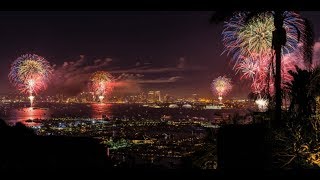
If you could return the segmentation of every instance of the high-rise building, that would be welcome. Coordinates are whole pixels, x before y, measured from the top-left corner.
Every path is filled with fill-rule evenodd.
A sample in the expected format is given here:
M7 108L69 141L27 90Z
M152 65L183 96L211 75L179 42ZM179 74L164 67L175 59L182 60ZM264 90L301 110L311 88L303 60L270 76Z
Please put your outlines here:
M147 97L147 101L152 103L157 102L161 102L161 95L160 91L149 91Z
M150 103L154 102L154 93L155 95L154 91L149 91L148 93L148 97L147 95L148 99L147 97L148 102L152 102Z
M147 101L151 103L158 102L162 102L161 95L160 91L149 91L147 95Z
M155 91L155 101L161 102L161 96L160 91Z

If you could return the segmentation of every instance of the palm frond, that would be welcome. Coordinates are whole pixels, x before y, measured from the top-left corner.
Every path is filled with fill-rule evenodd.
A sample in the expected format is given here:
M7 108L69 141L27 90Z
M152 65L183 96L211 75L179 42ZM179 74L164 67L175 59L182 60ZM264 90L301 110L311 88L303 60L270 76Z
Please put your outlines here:
M303 33L304 37L305 43L303 47L303 57L305 62L310 64L311 66L312 62L313 53L314 37L314 33L313 29L312 24L309 20L305 19L304 18L305 32Z

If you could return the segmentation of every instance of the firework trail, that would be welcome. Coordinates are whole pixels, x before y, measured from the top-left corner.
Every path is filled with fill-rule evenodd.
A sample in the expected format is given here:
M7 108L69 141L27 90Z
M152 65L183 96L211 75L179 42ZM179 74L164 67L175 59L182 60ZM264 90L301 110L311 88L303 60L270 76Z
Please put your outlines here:
M219 76L219 77L213 80L211 84L211 88L212 92L217 94L219 96L218 98L221 103L222 100L222 96L226 95L227 93L231 91L232 87L231 83L231 79L224 76Z
M102 103L105 96L111 93L113 89L113 77L108 72L104 71L97 71L91 75L90 82L91 80L91 88L93 92L97 95L100 101L100 103Z
M47 88L47 84L51 75L53 70L48 61L42 57L34 54L25 54L16 59L11 65L11 68L8 76L10 81L20 92L25 94L29 94L30 104L33 105L34 96L33 95Z

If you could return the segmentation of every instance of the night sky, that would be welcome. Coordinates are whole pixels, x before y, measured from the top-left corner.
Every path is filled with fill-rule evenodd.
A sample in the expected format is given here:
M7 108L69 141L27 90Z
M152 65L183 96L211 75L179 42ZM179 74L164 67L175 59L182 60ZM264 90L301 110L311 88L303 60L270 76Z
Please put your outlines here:
M197 93L201 96L210 97L211 93L209 88L212 80L220 75L226 75L233 78L234 87L229 96L238 97L246 97L249 92L249 82L239 81L239 76L235 75L228 57L222 53L223 49L221 41L222 24L210 24L209 20L213 12L188 12L184 11L176 12L80 12L0 12L0 94L15 92L7 79L11 62L22 54L29 53L34 53L44 57L55 67L54 76L45 93L50 94L62 93L70 95L74 95L87 89L88 78L91 73L98 70L105 70L110 72L121 85L115 89L115 94L125 94L136 93L140 91L159 90L164 94L169 94L182 97ZM302 12L301 14L313 23L316 41L318 41L320 33L320 12Z

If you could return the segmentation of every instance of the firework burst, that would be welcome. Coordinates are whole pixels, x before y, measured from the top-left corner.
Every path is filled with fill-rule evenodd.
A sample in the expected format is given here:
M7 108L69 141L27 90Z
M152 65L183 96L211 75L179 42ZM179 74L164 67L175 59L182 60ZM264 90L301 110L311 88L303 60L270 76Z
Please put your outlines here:
M233 59L237 61L242 57L261 56L272 56L272 33L275 29L273 22L273 12L267 12L259 14L246 22L246 18L248 17L248 12L241 12L235 14L229 21L225 23L223 33L223 43L225 47L224 53L225 52L233 54ZM284 27L286 31L287 41L285 45L282 50L283 55L293 52L297 48L299 41L303 43L302 35L298 34L304 30L303 19L297 13L286 11L284 14Z
M31 107L34 99L33 93L34 94L36 94L41 91L46 89L50 77L52 73L52 68L49 63L49 62L44 59L43 57L33 54L25 54L18 58L12 63L9 75L8 76L11 83L22 93L29 94L29 97L31 105Z
M269 101L267 99L263 98L259 97L261 98L258 98L255 102L257 105L259 110L261 111L265 111L268 107Z
M259 72L261 66L259 65L260 63L261 62L257 61L252 58L245 58L237 64L235 64L234 69L236 72L237 73L242 73L241 80L242 78L249 79L255 79L255 77Z
M110 94L113 89L113 77L108 72L102 71L98 71L94 73L93 73L90 79L91 83L91 88L93 92L97 95L101 103L103 100L108 94Z
M227 93L231 91L232 87L231 83L231 79L224 76L219 76L218 78L214 79L211 85L211 90L219 96L218 98L220 101L221 103L222 99L222 96L226 95Z
M246 22L249 12L241 12L239 13L235 13L233 17L227 22L225 24L223 32L223 43L225 47L224 53L233 54L232 58L235 62L234 68L236 72L242 74L240 79L244 78L252 81L251 87L254 92L259 93L262 91L267 89L270 93L274 93L273 80L273 74L274 68L272 64L274 60L274 52L272 48L272 33L275 29L273 19L273 12L260 13ZM284 14L284 27L286 31L286 43L282 50L283 61L282 62L282 84L291 80L291 77L287 71L295 69L294 65L303 66L301 62L303 60L294 57L301 57L302 53L299 47L304 43L303 35L305 27L302 19L299 14L287 11Z

